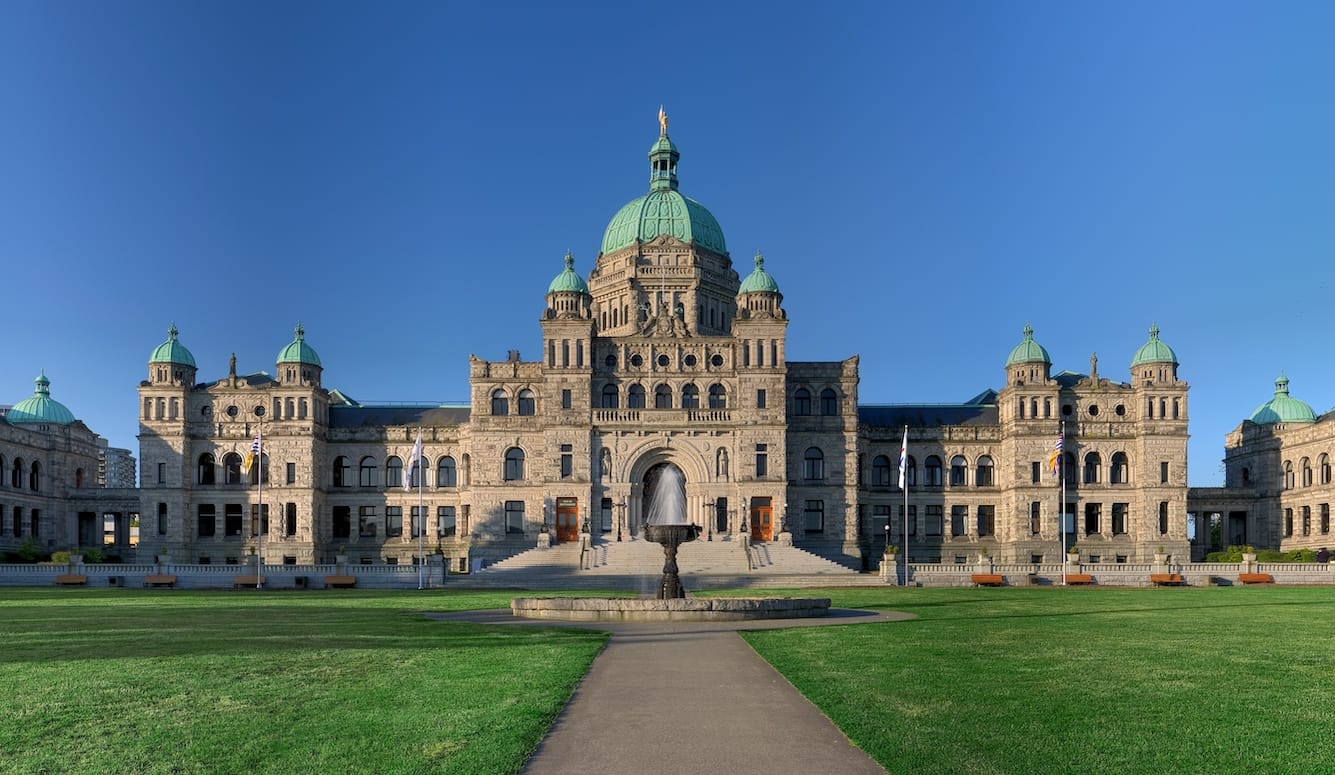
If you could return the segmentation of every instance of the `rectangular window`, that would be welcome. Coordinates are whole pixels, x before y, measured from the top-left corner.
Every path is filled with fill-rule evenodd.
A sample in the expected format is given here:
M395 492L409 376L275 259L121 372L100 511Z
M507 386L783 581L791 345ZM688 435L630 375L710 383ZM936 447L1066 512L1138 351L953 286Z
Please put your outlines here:
M157 465L157 484L165 484L165 463L159 462Z
M1044 556L1041 554L1031 554L1030 559L1030 564L1042 564L1044 560Z
M910 536L917 536L917 518L916 505L912 505L908 507L908 531ZM901 524L905 521L905 506L901 505L898 508L899 520Z
M952 537L965 536L968 506L964 505L955 505L951 507L951 514L950 533ZM929 514L932 507L928 506Z
M285 483L291 485L296 483L296 462L287 462L285 468Z
M1041 475L1041 465L1040 461L1031 461L1031 483L1040 483Z
M506 534L524 534L525 509L523 501L506 501L504 505Z
M1169 463L1165 461L1160 463L1160 481L1165 484L1169 482Z
M438 536L443 537L454 537L456 534L456 510L454 506L441 506L437 508L438 528Z
M375 506L361 506L359 509L359 528L358 533L359 537L375 537L377 533L377 529L376 518L377 514Z
M22 507L15 506L12 510L13 516L13 534L16 538L22 536Z
M757 478L763 478L767 476L767 444L755 444L755 466Z
M423 534L423 524L426 511L426 507L416 506L412 506L410 512L410 532L412 538L420 538Z
M822 500L805 500L804 517L805 533L823 533L825 525L824 522L824 508Z
M981 537L995 535L995 507L991 505L980 505L977 510L977 517L978 535Z
M889 505L873 505L871 519L868 529L872 538L881 538L889 541L890 537L901 535L904 525L890 525L891 509Z
M1302 535L1307 536L1311 534L1311 511L1310 506L1302 506Z
M602 532L610 532L613 527L613 502L611 498L602 498L600 506L602 515L600 528Z
M1101 511L1101 504L1097 503L1085 503L1085 518L1084 531L1086 535L1095 535L1100 533Z
M1112 531L1113 535L1125 535L1127 532L1127 515L1129 508L1129 504L1125 503L1114 503L1112 506Z
M1030 507L1030 534L1036 536L1041 534L1042 523L1041 510L1041 502L1037 501L1032 501Z
M332 534L333 538L350 538L350 515L351 511L350 507L344 506L334 506L332 513Z
M928 537L940 537L943 533L943 507L939 505L927 505L925 508L925 532Z
M756 394L756 408L761 409L766 408L766 389L757 389Z
M1166 535L1169 531L1169 504L1166 500L1159 503L1159 521L1158 530L1161 535Z
M572 391L569 389L563 389L561 393L561 409L572 409Z
M560 447L560 478L568 478L572 476L573 468L573 462L572 445L563 443Z
M1330 506L1327 502L1319 505L1320 521L1320 533L1324 535L1330 533Z
M284 514L283 535L288 536L295 536L297 532L297 505L293 502L287 502L284 507Z
M251 504L251 536L258 536L261 532L265 535L270 535L269 520L269 504L262 504L262 514L260 504Z
M402 507L394 506L388 506L386 509L386 537L401 537L403 533Z
M224 505L224 528L225 536L230 537L237 537L242 535L243 529L243 508L242 504L234 503L229 503Z
M214 504L199 504L197 508L197 535L201 537L213 537L216 533L216 508Z
M167 535L168 510L166 503L159 503L157 511L157 531L158 535ZM35 528L32 534L36 534Z
M1074 540L1074 535L1076 531L1076 504L1069 503L1065 505L1062 528L1065 533L1071 536L1068 543Z

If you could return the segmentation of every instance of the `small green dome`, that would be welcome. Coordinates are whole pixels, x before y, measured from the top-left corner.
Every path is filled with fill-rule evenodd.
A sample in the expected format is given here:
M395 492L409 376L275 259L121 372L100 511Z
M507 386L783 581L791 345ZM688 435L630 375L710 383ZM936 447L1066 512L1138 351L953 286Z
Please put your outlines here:
M66 425L73 423L76 419L67 407L50 397L49 381L42 372L35 380L36 389L33 396L17 403L7 412L6 419L11 423L52 423Z
M1022 363L1040 362L1050 365L1051 361L1048 352L1039 344L1033 340L1033 327L1027 323L1023 331L1024 339L1010 353L1006 362L1007 367Z
M1282 375L1275 381L1275 396L1258 407L1249 418L1253 423L1262 424L1289 423L1312 423L1316 421L1316 415L1310 405L1289 395L1289 380Z
M294 331L295 338L279 352L276 360L277 364L295 363L321 366L320 358L314 349L304 341L304 330L299 322Z
M764 292L779 293L779 288L775 280L764 268L764 259L761 253L757 252L754 260L756 268L742 282L738 291L738 295L754 292Z
M571 253L567 252L564 258L565 266L564 270L553 279L548 288L548 293L574 292L588 295L589 291L587 284L574 269L574 259Z
M150 356L149 363L167 363L185 365L193 368L197 366L192 355L188 349L178 341L178 330L173 322L168 331L169 336L168 340L158 346Z
M1174 365L1178 365L1177 357L1171 347L1159 339L1159 329L1156 324L1152 324L1149 332L1150 340L1136 352L1131 365L1133 367L1149 363L1170 363Z

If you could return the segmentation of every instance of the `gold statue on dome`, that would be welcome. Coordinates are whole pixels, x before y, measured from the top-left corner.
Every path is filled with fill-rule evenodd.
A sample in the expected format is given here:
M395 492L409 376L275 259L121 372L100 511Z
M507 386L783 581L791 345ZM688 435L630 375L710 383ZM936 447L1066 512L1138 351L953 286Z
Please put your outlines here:
M666 136L668 131L668 118L662 105L660 107L658 114L658 121L660 125L660 131L661 135Z

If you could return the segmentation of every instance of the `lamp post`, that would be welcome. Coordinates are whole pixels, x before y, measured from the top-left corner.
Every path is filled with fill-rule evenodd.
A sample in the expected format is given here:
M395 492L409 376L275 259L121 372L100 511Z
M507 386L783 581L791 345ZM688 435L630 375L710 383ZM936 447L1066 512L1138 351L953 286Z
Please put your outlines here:
M714 521L714 511L716 507L716 500L710 500L706 502L707 511L705 520L706 524L707 541L712 541L712 525Z
M256 558L256 589L262 588L263 546L264 534L267 528L265 517L263 497L263 479L265 474L262 430L265 411L264 405L256 405L253 410L258 422L258 429L255 445L257 449L254 464L258 467L257 480L257 530L258 534L257 539L258 548Z
M626 510L626 500L623 498L617 506L618 510L617 529L616 540L621 543Z

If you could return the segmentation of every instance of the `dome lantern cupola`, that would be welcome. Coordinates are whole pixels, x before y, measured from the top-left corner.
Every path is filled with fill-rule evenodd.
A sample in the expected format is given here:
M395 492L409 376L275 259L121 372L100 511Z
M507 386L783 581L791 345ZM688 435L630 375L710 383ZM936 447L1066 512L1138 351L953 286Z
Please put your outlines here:
M17 403L6 414L5 419L14 424L29 423L50 423L64 425L69 425L76 419L67 407L50 397L50 381L42 371L35 380L35 390L33 396Z
M739 311L751 317L760 316L783 317L784 314L780 306L783 298L776 281L764 268L765 260L761 252L757 251L754 261L755 268L741 283L738 291Z
M1179 364L1175 352L1159 338L1159 327L1154 323L1149 330L1149 340L1137 350L1131 363L1132 380L1137 379L1149 382L1173 382L1177 379L1176 369Z
M574 268L575 259L569 250L564 257L564 269L552 280L547 291L547 309L544 316L548 318L586 318L591 316L589 287Z
M1009 384L1016 384L1046 382L1050 375L1051 362L1048 352L1033 337L1034 330L1028 322L1023 330L1023 340L1011 350L1006 362L1007 379Z
M286 384L306 384L319 387L322 370L322 363L316 351L304 339L304 329L299 321L294 330L294 340L280 350L276 359L277 371L282 382Z
M197 366L192 354L178 339L179 332L173 321L168 330L168 339L153 350L149 360L149 381L155 384L193 384Z
M1248 419L1252 422L1260 425L1283 424L1307 424L1316 422L1316 415L1310 405L1289 395L1289 380L1282 373L1275 383L1275 393L1273 398L1259 406Z

